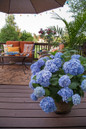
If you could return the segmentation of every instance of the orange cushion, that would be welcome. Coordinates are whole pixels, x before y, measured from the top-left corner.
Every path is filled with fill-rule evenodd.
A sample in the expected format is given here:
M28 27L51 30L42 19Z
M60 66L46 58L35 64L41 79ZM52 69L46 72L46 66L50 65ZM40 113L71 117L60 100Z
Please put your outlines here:
M20 41L20 52L23 53L24 49L24 44L34 44L34 42L30 41Z
M29 54L29 58L33 57L32 56L32 52L34 44L24 44L24 50L23 51L24 55L25 55Z
M8 47L8 52L19 52L19 47Z
M8 44L6 45L13 44L13 47L20 47L20 42L18 41L7 41L6 44Z

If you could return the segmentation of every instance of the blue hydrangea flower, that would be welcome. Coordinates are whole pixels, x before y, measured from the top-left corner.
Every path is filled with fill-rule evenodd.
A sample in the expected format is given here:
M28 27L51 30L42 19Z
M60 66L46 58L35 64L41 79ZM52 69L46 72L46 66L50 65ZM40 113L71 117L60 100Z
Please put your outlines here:
M71 97L72 97L73 93L73 90L69 89L71 88L65 87L67 88L63 88L56 93L61 96L64 103L65 100L66 104L68 102L68 98Z
M41 70L37 75L36 78L36 82L42 86L47 87L50 85L50 82L49 82L52 75L53 74L49 71L45 70Z
M36 63L33 63L30 67L31 71L34 67L38 67L38 62L34 62Z
M60 77L59 81L59 85L62 87L68 87L71 83L71 81L69 77L70 76L64 75L61 77Z
M36 63L32 64L30 68L31 68L31 71L33 75L34 75L41 70L39 66L38 67L38 62L34 62Z
M71 56L72 60L74 58L75 59L79 59L80 57L80 55L79 54L75 54Z
M66 74L68 73L72 75L78 75L83 73L84 71L84 67L80 64L79 60L75 59L71 59L70 61L64 63L63 68L63 69Z
M47 97L43 98L40 102L40 107L41 107L43 111L47 113L56 111L56 109L57 109L54 101L52 97Z
M64 54L60 52L58 52L56 53L54 58L62 58L60 57Z
M52 73L53 73L59 70L59 69L53 61L54 60L48 60L45 64L44 70L47 70L51 72Z
M31 72L32 72L33 76L34 75L42 70L38 67L34 67Z
M86 75L81 76L84 78L86 78Z
M41 87L36 87L34 90L34 94L37 98L41 97L45 95L45 90Z
M55 58L54 60L53 58L53 63L59 68L60 68L62 64L62 60L59 58Z
M33 101L37 101L38 99L34 94L33 92L30 96L30 97Z
M82 90L86 92L86 79L84 79L81 84L81 86Z
M54 59L54 55L50 55L51 58Z
M44 57L41 58L47 60L45 61L49 60L49 57L48 56L46 56Z
M72 97L73 104L75 105L80 104L81 100L81 98L79 94L74 94Z
M43 58L41 58L37 61L38 63L38 67L41 68L41 66L45 65L45 60L44 62Z
M72 62L76 62L80 63L80 60L78 59L73 58L68 61Z

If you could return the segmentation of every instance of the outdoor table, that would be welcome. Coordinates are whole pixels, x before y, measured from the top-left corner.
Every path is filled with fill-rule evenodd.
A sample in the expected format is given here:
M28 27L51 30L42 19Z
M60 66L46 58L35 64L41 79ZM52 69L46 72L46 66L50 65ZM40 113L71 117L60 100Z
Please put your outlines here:
M28 68L25 63L25 61L28 57L29 59L29 54L25 56L21 55L17 55L19 56L15 55L17 56L13 55L9 56L9 55L2 54L0 55L2 68L3 68L3 66L7 64L8 65L16 64L20 65L20 63L18 62L13 62L5 63L5 59L8 58L9 59L10 57L10 61L13 59L21 58L22 59L21 64L21 65L25 66L25 68ZM24 68L24 73L25 71L25 70Z

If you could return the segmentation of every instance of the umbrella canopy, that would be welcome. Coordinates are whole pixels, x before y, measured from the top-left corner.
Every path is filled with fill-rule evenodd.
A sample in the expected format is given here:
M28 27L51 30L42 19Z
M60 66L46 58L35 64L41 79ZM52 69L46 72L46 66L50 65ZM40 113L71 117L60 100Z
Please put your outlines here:
M0 0L0 11L2 12L9 13L13 13L11 14L16 13L32 13L30 14L37 13L41 13L41 12L56 8L63 6L63 5L66 0Z

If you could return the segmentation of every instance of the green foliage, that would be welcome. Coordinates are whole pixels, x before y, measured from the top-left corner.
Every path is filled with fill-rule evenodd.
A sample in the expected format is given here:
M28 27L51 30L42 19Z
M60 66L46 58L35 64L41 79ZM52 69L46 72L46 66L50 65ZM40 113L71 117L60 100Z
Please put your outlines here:
M4 43L9 40L11 41L15 40L14 41L18 40L16 41L21 41L19 40L24 41L33 41L33 37L31 33L27 33L26 31L20 32L20 30L16 24L14 15L8 15L8 17L6 19L6 25L1 29L0 36L0 42L3 42Z
M58 43L56 41L57 37L56 36L56 29L53 25L53 27L46 27L48 28L44 30L41 28L39 32L41 38L43 38L45 42L48 42L48 45L52 44L56 45L54 44L58 45Z
M69 87L69 88L74 89L78 88L76 87L80 85L79 84L78 82L72 82Z
M65 49L64 48L64 52L62 56L61 54L62 64L62 66L60 67L58 71L57 71L53 73L52 71L52 76L49 81L50 82L49 86L45 87L40 84L32 83L34 84L32 84L34 88L39 87L37 86L42 87L45 89L45 96L49 96L53 98L56 102L61 102L62 100L62 98L59 94L58 96L58 91L61 90L61 89L66 87L67 86L63 86L63 87L59 85L59 79L64 75L68 75L71 81L71 82L68 87L71 89L72 89L72 90L74 94L79 94L82 98L84 95L84 93L81 87L81 84L84 79L83 74L84 76L84 73L76 75L72 75L69 73L65 73L64 69L63 71L63 66L65 62L68 62L71 58L72 55L77 54L79 53L75 50ZM86 65L86 58L81 56L78 61L80 60L80 61L83 67L84 66ZM71 106L73 106L72 98L70 98L72 97L68 98L68 102L69 101ZM38 75L36 75L32 78L36 81L36 76ZM43 70L45 65L42 67L41 66L41 70ZM50 60L52 60L51 57ZM73 65L75 65L74 63Z
M14 15L10 14L12 15L8 15L8 17L6 19L6 25L10 25L11 26L16 27L16 22L14 21L15 19Z
M0 42L3 42L4 43L9 40L11 41L14 40L14 41L19 40L19 36L18 33L13 26L8 25L6 26L1 29L0 38Z
M59 20L63 21L66 27L66 28L68 35L68 42L69 40L68 46L71 48L76 48L81 45L83 44L85 35L86 27L86 12L81 13L83 14L78 13L78 14L73 21L72 21L68 23L65 19L60 17L57 13L53 13L53 18Z
M15 19L14 15L8 15L8 17L6 19L6 25L1 29L0 36L0 42L4 42L4 43L9 40L11 41L14 40L14 41L19 40L19 30L17 25L16 27L16 24L14 20L15 20Z
M31 33L26 33L28 32L25 31L21 32L20 40L23 41L33 41L33 35L32 37Z
M69 4L68 5L70 9L70 12L74 13L73 14L73 16L77 15L78 12L82 13L82 12L86 11L86 0L69 0L68 2Z

